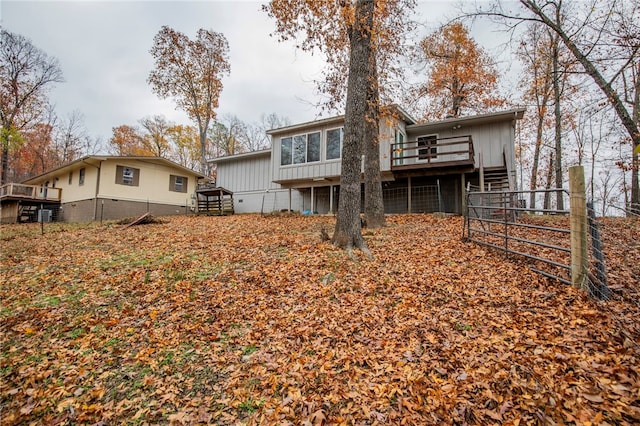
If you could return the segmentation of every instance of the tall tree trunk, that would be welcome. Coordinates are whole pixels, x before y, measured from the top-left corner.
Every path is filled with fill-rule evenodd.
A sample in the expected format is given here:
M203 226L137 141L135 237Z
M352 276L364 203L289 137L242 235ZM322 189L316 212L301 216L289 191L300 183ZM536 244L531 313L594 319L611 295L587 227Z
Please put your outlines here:
M365 123L364 154L365 158L364 169L364 188L365 192L364 203L365 203L364 210L366 222L368 228L377 228L384 227L386 223L384 212L380 165L379 128L379 95L377 66L375 54L371 53L371 64L369 68L369 74L368 111Z
M636 148L640 145L640 140L634 140L632 144L632 161L631 194L631 205L630 211L632 215L640 215L640 184L639 179L640 157ZM635 77L633 111L633 120L635 121L636 125L640 127L640 61L638 61Z
M361 205L361 183L360 185L362 143L366 134L366 124L368 107L367 96L370 88L369 79L369 66L372 53L371 37L374 7L374 0L358 0L356 4L355 20L348 30L350 45L350 58L345 115L345 132L342 153L342 170L340 182L340 193L335 231L332 240L332 244L350 250L355 247L370 255L369 250L362 236L360 215Z
M555 34L552 38L553 49L552 47L553 81L554 107L555 127L555 184L557 190L563 187L562 156L562 130L561 97L560 80L559 57L559 37ZM563 195L562 191L556 191L556 206L558 210L564 210ZM559 7L556 15L559 20Z
M547 210L551 209L551 194L550 190L552 185L555 166L554 168L555 163L554 158L554 151L552 150L549 155L548 167L545 186L546 191L544 197L544 202L543 209Z
M2 141L0 141L2 145L1 172L0 170L1 175L0 184L1 185L8 183L7 175L8 171L8 160L9 154L8 145L8 141L4 140L6 135L2 135Z
M534 211L536 204L536 194L535 192L538 188L538 177L540 157L542 142L544 122L546 108L544 107L538 109L538 114L536 128L536 135L532 167L531 172L530 190L532 191L530 194L530 208ZM548 99L545 95L544 102L546 103Z

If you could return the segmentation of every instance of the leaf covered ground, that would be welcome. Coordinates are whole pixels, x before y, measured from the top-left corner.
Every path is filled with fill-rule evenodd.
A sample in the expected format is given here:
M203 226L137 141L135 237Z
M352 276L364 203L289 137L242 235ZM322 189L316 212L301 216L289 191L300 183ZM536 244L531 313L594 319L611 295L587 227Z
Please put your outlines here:
M605 229L615 229L605 241L615 292L611 301L597 302L579 290L532 273L524 263L462 240L462 219L427 215L392 216L386 229L364 232L375 259L353 259L320 238L320 228L333 229L334 218L289 216L265 217L251 215L224 217L174 217L162 223L126 228L119 225L48 225L43 236L38 225L2 226L0 276L0 424L374 424L631 424L640 422L640 334L638 221L612 220Z

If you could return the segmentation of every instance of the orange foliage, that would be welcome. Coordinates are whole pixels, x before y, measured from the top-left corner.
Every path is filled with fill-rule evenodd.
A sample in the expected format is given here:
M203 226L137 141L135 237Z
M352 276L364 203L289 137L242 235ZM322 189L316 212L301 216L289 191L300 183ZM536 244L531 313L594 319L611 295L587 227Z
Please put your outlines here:
M505 104L505 100L498 93L497 71L491 58L477 44L470 36L467 28L459 22L454 22L444 27L439 31L430 35L421 41L420 46L425 58L430 66L428 80L419 90L419 95L429 97L430 104L424 118L435 119L441 119L447 117L457 117L471 113L483 113L493 108L500 107Z

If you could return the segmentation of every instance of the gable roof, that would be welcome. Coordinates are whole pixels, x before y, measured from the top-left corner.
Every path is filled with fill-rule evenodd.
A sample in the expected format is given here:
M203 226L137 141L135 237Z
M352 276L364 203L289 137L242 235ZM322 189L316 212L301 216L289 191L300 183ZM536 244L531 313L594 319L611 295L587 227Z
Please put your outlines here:
M172 161L161 157L141 156L103 156L93 155L91 156L86 156L56 168L47 171L39 175L27 179L22 182L24 184L30 184L36 181L44 179L50 176L53 177L62 173L75 169L82 164L97 167L103 161L132 160L168 166L179 170L188 174L194 175L198 178L207 178L204 174L190 169Z

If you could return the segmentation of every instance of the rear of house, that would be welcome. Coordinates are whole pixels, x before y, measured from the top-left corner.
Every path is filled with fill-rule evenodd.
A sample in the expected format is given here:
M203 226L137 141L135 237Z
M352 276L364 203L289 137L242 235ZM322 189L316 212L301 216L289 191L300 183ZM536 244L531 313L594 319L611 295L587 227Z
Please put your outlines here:
M460 214L463 210L465 189L470 185L487 189L513 188L515 184L515 163L514 150L516 121L522 118L525 109L516 109L500 112L419 124L400 109L384 117L380 120L379 137L380 161L385 213L447 212ZM270 131L272 139L271 162L272 180L283 188L294 189L302 194L302 203L293 209L324 213L336 213L341 169L341 151L345 118L341 116L287 127Z

